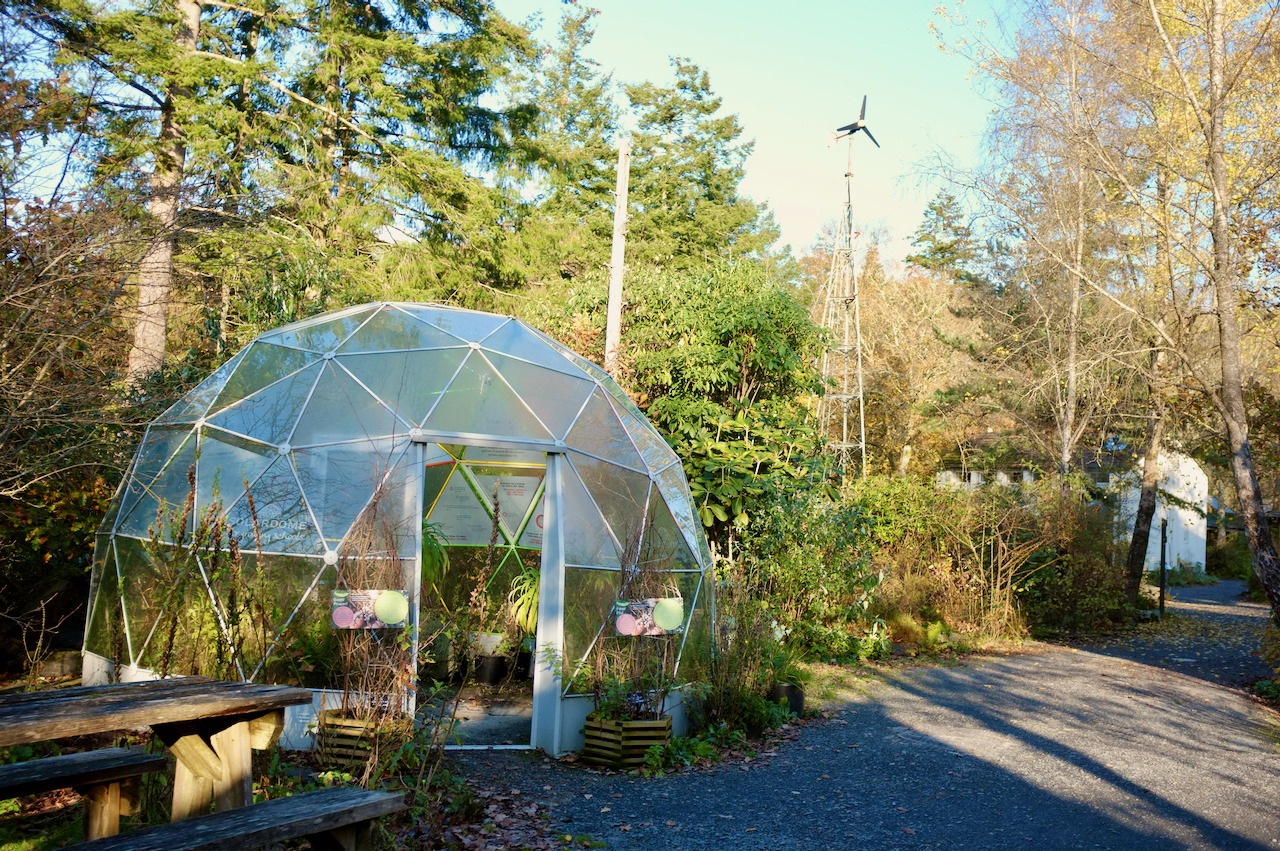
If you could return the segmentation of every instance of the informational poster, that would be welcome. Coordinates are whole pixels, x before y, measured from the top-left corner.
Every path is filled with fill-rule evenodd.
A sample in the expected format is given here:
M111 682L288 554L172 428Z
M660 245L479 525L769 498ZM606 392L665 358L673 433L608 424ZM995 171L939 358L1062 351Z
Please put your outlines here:
M475 479L486 499L491 499L497 486L498 506L498 513L504 529L513 536L520 526L537 492L542 480L540 476L493 474L485 474L475 473Z
M340 629L365 629L404 628L409 610L408 598L404 592L397 590L354 589L350 590L334 590L332 597L331 620L334 627Z
M618 635L635 636L658 636L682 632L684 617L683 599L679 597L629 600L616 600L612 613Z
M492 519L460 471L455 469L445 486L430 514L430 522L438 526L449 545L466 546L488 546L493 527Z
M518 546L524 548L541 549L543 545L545 506L545 499L538 502L534 515L529 521L521 535Z

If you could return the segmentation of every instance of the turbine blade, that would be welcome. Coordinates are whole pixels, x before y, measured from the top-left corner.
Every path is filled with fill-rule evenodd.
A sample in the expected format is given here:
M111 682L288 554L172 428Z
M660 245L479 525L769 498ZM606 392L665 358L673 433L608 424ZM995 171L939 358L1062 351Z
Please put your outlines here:
M862 129L876 146L877 148L881 147L869 130L868 128L864 127Z
M867 100L867 96L864 95L859 121L866 119L865 118L865 113Z
M855 123L848 124L838 128L835 132L840 133L852 130L856 130L857 125L855 121Z

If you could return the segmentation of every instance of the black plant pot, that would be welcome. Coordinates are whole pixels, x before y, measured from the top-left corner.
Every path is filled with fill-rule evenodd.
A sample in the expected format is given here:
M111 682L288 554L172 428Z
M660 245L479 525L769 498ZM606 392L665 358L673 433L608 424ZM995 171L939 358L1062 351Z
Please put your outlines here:
M804 714L804 690L802 686L794 684L776 684L770 692L770 701L776 703L785 697L790 712L799 717Z
M532 653L526 650L522 650L517 652L515 663L515 675L516 679L528 679L532 678Z
M475 659L475 679L478 684L495 686L501 684L507 675L508 665L507 656L480 656Z

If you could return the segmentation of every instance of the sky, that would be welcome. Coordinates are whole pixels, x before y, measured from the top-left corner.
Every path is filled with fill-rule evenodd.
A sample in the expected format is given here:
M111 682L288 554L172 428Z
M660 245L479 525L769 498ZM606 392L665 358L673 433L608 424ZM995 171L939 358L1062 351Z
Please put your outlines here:
M934 0L794 0L789 5L752 0L595 0L597 33L588 54L620 82L672 83L671 55L689 58L709 73L713 90L723 98L722 112L738 114L746 139L756 140L741 190L756 201L770 204L786 242L798 257L813 243L823 225L841 215L848 148L846 140L829 147L828 133L857 119L863 96L868 97L866 122L882 149L858 133L853 146L854 222L890 232L884 255L898 261L912 250L910 240L938 186L920 183L914 165L941 148L962 164L974 162L990 105L972 90L966 59L941 51L929 26L935 5ZM519 23L540 12L543 27L535 35L543 42L554 39L564 5L552 0L496 0L501 13ZM970 0L968 10L972 17L989 16L987 0Z

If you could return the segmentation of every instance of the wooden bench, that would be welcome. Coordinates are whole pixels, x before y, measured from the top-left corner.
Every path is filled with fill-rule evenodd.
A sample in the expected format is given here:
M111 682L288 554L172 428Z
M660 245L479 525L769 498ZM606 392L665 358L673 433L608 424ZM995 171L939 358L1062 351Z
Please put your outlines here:
M408 808L403 795L352 788L333 788L314 791L135 831L75 846L79 851L243 851L294 838L307 837L316 851L365 851L371 847L372 819Z
M166 761L163 755L148 754L140 749L110 748L33 760L0 767L0 798L10 798L37 794L72 787L82 794L85 806L84 826L86 840L114 836L118 833L120 815L134 815L138 800L139 778L144 774L165 769Z

